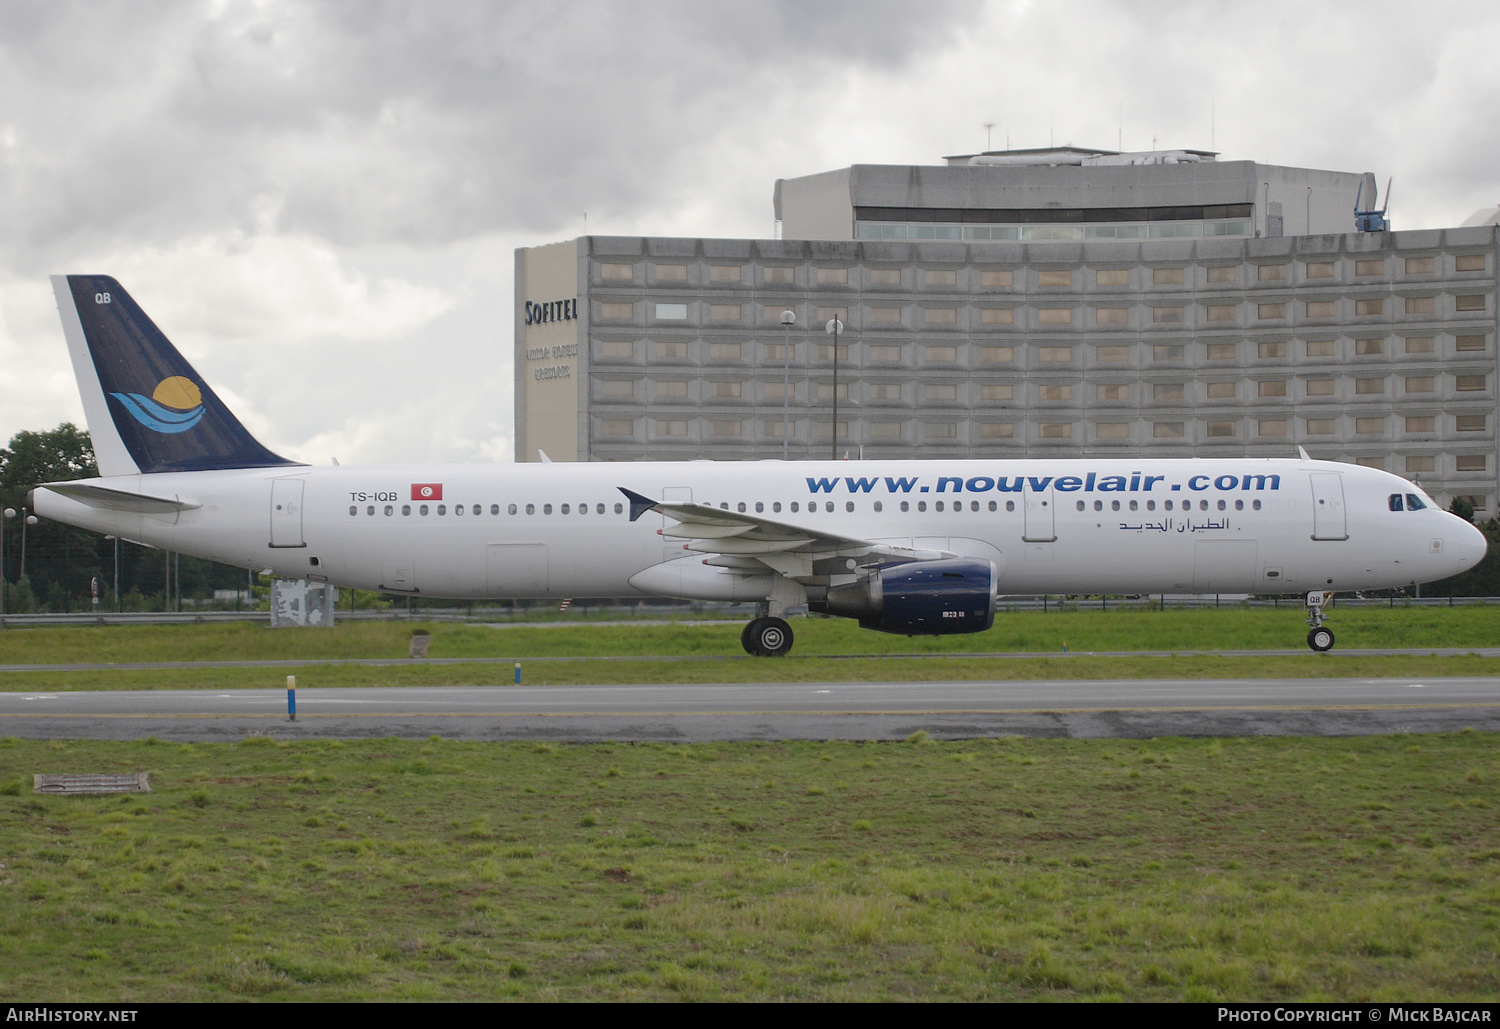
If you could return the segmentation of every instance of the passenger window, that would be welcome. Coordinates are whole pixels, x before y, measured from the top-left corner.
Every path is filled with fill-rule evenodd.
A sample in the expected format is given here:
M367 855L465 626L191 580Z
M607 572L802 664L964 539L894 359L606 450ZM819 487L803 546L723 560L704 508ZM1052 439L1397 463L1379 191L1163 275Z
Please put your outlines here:
M881 501L875 501L873 504L873 509L876 513L883 511L883 505Z
M745 502L739 502L737 505L738 512L743 513L747 511L747 506Z
M1402 494L1397 493L1389 496L1388 502L1389 510L1393 512L1398 512L1403 511L1403 505Z
M1138 502L1133 499L1129 501L1129 510L1136 511L1138 507Z
M587 503L583 503L578 506L578 511L580 515L587 515L589 512L589 507Z
M1174 509L1174 503L1170 500L1166 500L1164 503L1164 510L1170 511Z
M829 501L825 503L825 511L831 514L834 510L834 506L833 502Z
M367 516L374 516L376 512L376 508L372 505L367 508Z
M1217 509L1221 511L1226 510L1227 506L1227 502L1221 499L1217 503Z
M937 501L935 504L935 511L940 512L945 510L944 501Z
M350 505L349 512L350 516L357 516L357 505Z
M757 501L755 505L755 513L763 513L764 509L764 502Z
M1099 500L1094 500L1094 510L1097 512L1103 510L1103 503Z
M410 505L402 505L401 512L403 516L410 516L411 512L411 508Z
M535 505L530 503L525 506L525 511L527 515L533 515L535 512Z
M970 508L971 512L977 512L979 509L979 501L971 501Z
M926 512L926 505L925 501L919 501L917 505L918 512Z
M848 501L845 505L846 512L853 513L855 506L852 501Z
M1257 511L1261 510L1262 506L1261 500L1257 499L1252 501L1252 509Z
M909 502L903 500L900 504L900 510L903 512L909 512Z
M419 506L419 514L422 516L427 516L430 512L429 506L425 504Z
M508 505L507 510L508 514L513 516L517 514L517 505L513 503ZM491 508L493 513L498 513L498 504Z
M998 508L997 501L991 500L988 504L988 510L991 512L996 512Z
M1242 511L1244 507L1244 503L1243 500L1238 500L1238 498L1235 502L1235 511Z
M545 503L542 510L544 515L548 515L552 514L552 505L549 503Z
M790 505L790 513L797 513L799 510L799 506L798 502L793 501Z
M1006 508L1007 512L1013 512L1015 508L1014 501L1006 501Z
M1150 511L1154 511L1156 507L1154 500L1148 500L1146 503L1146 510Z
M596 514L602 515L606 513L606 509L604 503L598 503L596 506Z
M773 502L772 507L773 513L781 513L781 502Z
M471 512L474 516L478 516L482 514L482 510L481 505L475 504L472 508ZM496 507L493 512L498 514L498 507Z
M1417 495L1407 494L1406 497L1407 510L1418 510L1425 509L1426 505Z
M1085 502L1080 500L1076 502L1076 510L1081 512L1085 510Z
M623 504L618 502L614 506L614 513L619 514L623 513Z
M1116 512L1120 510L1120 501L1114 499L1111 503L1111 510Z
M454 512L456 516L461 516L464 512L464 505L455 505ZM441 514L441 508L440 511Z
M1209 506L1207 499L1199 501L1199 507L1200 511L1207 511Z
M570 505L565 503L560 505L560 514L565 515L570 514ZM551 509L546 509L549 514Z
M440 504L437 507L437 513L440 517L446 514L446 505Z
M393 512L393 507L390 505L386 505L384 509L384 513L386 517L392 516Z

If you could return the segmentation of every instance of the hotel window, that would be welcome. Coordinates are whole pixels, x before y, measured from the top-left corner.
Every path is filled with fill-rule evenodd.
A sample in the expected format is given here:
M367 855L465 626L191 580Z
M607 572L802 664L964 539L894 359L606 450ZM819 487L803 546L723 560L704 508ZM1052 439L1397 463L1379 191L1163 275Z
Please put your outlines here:
M1130 348L1126 346L1095 346L1094 351L1094 359L1096 363L1127 363L1130 359Z
M1286 355L1286 344L1282 342L1265 342L1257 345L1257 354L1260 359L1283 359Z
M793 304L763 303L761 307L761 316L763 321L770 324L779 324L783 312L793 309Z
M1095 425L1095 435L1097 439L1129 439L1129 422L1102 422Z
M688 316L686 304L674 304L656 303L654 307L656 320L665 321L679 321L686 320Z
M781 401L787 399L786 394L786 383L782 382L766 382L761 384L761 395L763 400L772 401Z
M655 385L655 393L658 398L685 398L687 394L687 382L679 380L658 381Z
M605 419L600 422L601 436L631 436L634 432L634 422L630 419Z
M1038 310L1038 323L1044 325L1050 325L1071 324L1072 311L1068 308L1043 308Z
M1309 358L1333 358L1336 352L1334 340L1308 340L1305 345L1305 355Z
M710 359L717 361L736 361L741 359L741 343L711 343L710 348Z
M826 422L821 422L817 424L817 436L821 439L830 439L833 429L830 423ZM836 428L838 438L847 438L849 433L848 430L848 422L844 421L839 421Z
M1409 474L1431 473L1435 467L1435 462L1433 456L1417 455L1408 455L1405 459L1405 470Z
M1435 416L1407 416L1404 421L1404 430L1409 433L1430 433L1435 431Z
M1235 320L1236 309L1234 305L1210 305L1207 309L1207 320L1211 322L1231 322Z
M1001 363L1012 363L1014 358L1014 351L1012 347L986 347L979 347L980 364Z
M950 308L925 308L923 311L924 323L930 325L956 325L956 309Z
M1386 424L1384 417L1356 417L1355 430L1357 434L1381 434L1385 432Z
M1010 401L1014 399L1014 386L1009 384L981 385L981 400L987 402Z
M821 383L817 385L816 393L818 401L826 401L834 399L834 386L830 383ZM837 386L837 399L846 400L849 395L848 383L841 382Z
M629 264L606 263L601 265L601 279L609 281L634 280L633 266Z
M957 359L957 348L952 346L924 346L924 360L929 363L954 363Z
M1460 255L1455 258L1455 269L1459 272L1482 271L1486 270L1486 255Z
M1487 417L1483 415L1458 415L1455 419L1455 429L1459 432L1484 432L1487 427Z
M1308 262L1305 266L1306 275L1307 279L1326 278L1335 278L1335 265L1331 262Z
M929 269L924 271L924 285L929 286L945 286L952 287L957 285L957 272L953 269Z
M1236 277L1237 266L1212 266L1207 269L1207 282L1212 283L1236 283Z
M762 422L762 436L772 438L783 438L785 434L786 424L779 420L773 421L767 420ZM795 432L795 421L791 426L792 431Z
M1096 323L1101 325L1110 324L1127 324L1129 320L1129 308L1100 308L1095 311Z
M834 268L822 267L817 269L816 281L820 284L837 284L844 285L848 283L848 268Z
M1071 438L1072 423L1041 423L1038 427L1040 439L1067 439Z
M1272 320L1285 318L1285 309L1286 305L1283 303L1276 303L1272 304L1261 304L1257 305L1257 316L1259 320Z
M923 430L924 439L957 439L957 423L951 422L937 422L935 423L924 423Z
M1384 274L1385 266L1384 259L1378 260L1361 260L1356 262L1356 276L1378 276Z
M1455 379L1455 388L1459 391L1484 391L1486 387L1486 375L1457 375Z
M794 280L794 268L785 266L779 267L774 266L762 268L762 282L769 284L791 284Z
M1378 299L1364 299L1356 301L1356 316L1375 316L1384 314L1384 301L1382 297Z
M615 398L622 397L632 397L634 393L634 382L630 380L605 380L600 383L600 396Z
M1014 423L1005 423L985 422L979 424L979 438L984 439L993 439L1012 438L1014 434Z
M1307 435L1333 435L1336 430L1336 419L1306 419L1305 424Z
M901 320L902 310L898 307L870 308L870 318L871 324L899 324Z
M847 327L848 319L848 308L836 306L821 306L817 308L816 324L814 328L825 329L828 321L836 318ZM843 335L843 329L839 333Z
M1210 399L1234 399L1237 394L1237 382L1233 381L1211 382L1206 384L1206 396Z
M1306 317L1310 319L1317 318L1331 318L1336 316L1336 301L1308 301L1305 306Z
M1335 379L1308 379L1306 383L1306 395L1310 397L1317 396L1335 396Z
M1286 421L1281 419L1259 420L1258 425L1258 435L1269 437L1278 437L1286 435Z
M710 432L711 437L739 437L742 433L742 423L738 421L727 421L713 420L709 422Z
M1404 352L1408 354L1430 354L1435 352L1434 337L1407 337L1404 342Z
M1236 343L1211 343L1206 345L1206 361L1233 361L1236 357Z
M1458 455L1455 459L1455 469L1460 472L1483 472L1487 470L1487 459L1485 455Z
M687 422L683 420L672 420L656 419L655 424L655 431L658 436L687 436Z
M1360 457L1355 460L1356 465L1378 469L1384 469L1385 458L1381 457Z
M1357 356L1367 356L1384 355L1384 338L1365 338L1355 340L1355 352Z
M1096 399L1101 402L1123 402L1129 400L1129 386L1125 384L1102 384L1096 386Z
M890 286L899 286L901 282L901 271L897 269L877 268L869 271L871 285Z
M956 402L957 398L956 384L927 384L922 387L923 398L924 402Z
M1355 383L1356 387L1355 391L1357 395L1384 395L1386 382L1384 378L1358 378Z
M1435 392L1435 378L1430 377L1408 377L1405 381L1405 393L1412 394L1431 393Z
M1235 423L1231 421L1211 421L1207 423L1207 436L1211 438L1226 437L1233 437L1235 434Z
M1185 423L1158 422L1153 424L1153 438L1164 439L1180 439L1185 437Z
M710 266L710 282L741 282L741 272L740 266Z
M783 362L783 367L787 359L787 349L786 345L778 343L766 343L762 344L763 352L763 357L768 361L774 361Z
M654 269L656 281L687 281L687 265L656 265Z
M1184 268L1154 268L1152 274L1153 284L1159 285L1184 284Z
M658 341L655 345L655 357L659 360L685 360L688 356L688 344L684 341Z
M1281 281L1287 279L1287 266L1283 264L1262 264L1257 267L1257 281Z
M709 394L712 399L738 399L741 395L741 382L714 381L709 384Z
M988 270L981 272L981 286L988 287L1011 287L1013 283L1013 272L1009 270Z
M633 357L634 353L633 343L626 341L602 341L599 345L600 358L611 359L628 359Z
M1455 310L1460 311L1486 311L1486 297L1483 293L1478 295L1460 295L1455 297Z
M601 302L599 306L601 319L628 319L633 317L634 308L632 303L606 302Z
M1129 286L1129 269L1108 269L1096 271L1096 286Z
M817 361L834 361L834 344L822 344L817 347ZM841 362L848 360L849 354L848 344L839 344L837 348L837 359Z
M868 359L874 363L898 363L902 360L901 347L897 345L872 345L867 348Z
M1158 323L1180 323L1184 321L1184 308L1180 306L1173 306L1169 307L1153 307L1153 322Z
M741 321L741 305L735 304L710 304L709 320L722 321Z
M1258 382L1258 397L1283 397L1287 395L1286 380L1270 380Z
M1185 360L1185 345L1154 345L1152 349L1154 362L1172 362Z
M1038 399L1045 402L1071 401L1071 385L1042 385L1038 387Z
M1153 400L1180 400L1185 398L1185 385L1181 383L1157 383L1152 385Z
M1039 363L1067 363L1072 361L1072 349L1068 347L1038 347L1036 351Z
M1455 338L1455 350L1460 352L1485 351L1485 335L1460 335Z
M1404 301L1405 313L1409 315L1422 314L1435 314L1435 297L1427 296L1425 297L1407 297Z
M870 434L872 439L897 439L901 437L901 422L875 422L870 424Z
M869 400L876 401L899 401L901 397L901 384L886 383L888 384L871 384L867 386Z
M1426 274L1432 274L1435 269L1434 257L1430 257L1409 258L1405 259L1404 266L1405 274L1409 275Z
M1009 325L1014 323L1014 311L1010 309L983 309L980 313L981 324L990 325Z
M1072 285L1072 275L1070 271L1048 270L1038 271L1038 285L1044 287L1052 287L1056 286L1067 287Z

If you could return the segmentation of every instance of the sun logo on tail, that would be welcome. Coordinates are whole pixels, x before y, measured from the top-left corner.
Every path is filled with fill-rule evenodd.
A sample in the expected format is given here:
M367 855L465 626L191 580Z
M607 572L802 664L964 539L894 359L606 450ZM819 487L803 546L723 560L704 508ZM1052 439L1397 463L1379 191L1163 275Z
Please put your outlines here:
M199 387L188 378L181 376L170 376L159 383L150 397L137 393L111 393L137 422L155 431L165 433L180 433L192 428L203 418L205 412Z

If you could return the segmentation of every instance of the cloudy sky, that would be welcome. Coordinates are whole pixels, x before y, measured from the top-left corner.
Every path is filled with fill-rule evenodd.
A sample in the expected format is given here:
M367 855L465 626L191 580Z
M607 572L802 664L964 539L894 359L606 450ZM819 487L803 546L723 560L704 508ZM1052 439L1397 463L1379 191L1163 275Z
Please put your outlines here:
M936 163L940 155L982 149L989 121L995 146L1212 147L1225 157L1395 176L1393 218L1398 228L1447 226L1500 199L1500 64L1491 56L1500 13L1483 4L1123 3L782 0L548 2L144 2L0 0L0 437L83 419L46 275L75 271L116 275L268 447L311 463L512 459L511 316L514 247L574 237L590 233L745 237L770 235L773 180L858 163Z

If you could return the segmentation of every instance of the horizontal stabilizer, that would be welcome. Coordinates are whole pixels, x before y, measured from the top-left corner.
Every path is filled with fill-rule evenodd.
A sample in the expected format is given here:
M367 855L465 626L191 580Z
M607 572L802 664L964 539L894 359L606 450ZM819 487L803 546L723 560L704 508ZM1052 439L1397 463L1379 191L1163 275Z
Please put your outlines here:
M45 484L41 487L92 507L146 514L160 514L180 512L200 508L200 503L177 498L138 493L78 482L58 482Z

